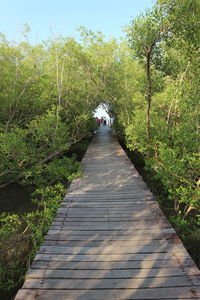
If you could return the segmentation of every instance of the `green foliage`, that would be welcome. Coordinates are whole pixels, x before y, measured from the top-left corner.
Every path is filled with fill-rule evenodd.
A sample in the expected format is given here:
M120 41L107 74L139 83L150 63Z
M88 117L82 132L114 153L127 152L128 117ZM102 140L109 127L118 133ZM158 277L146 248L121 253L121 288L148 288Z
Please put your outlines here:
M158 42L162 39L165 34L166 36L166 30L169 25L168 20L163 13L161 6L154 5L154 9L150 10L146 10L145 14L142 14L134 19L131 24L127 29L128 37L130 45L134 50L135 55L142 59L143 57L147 55L148 51L151 51L151 48L156 47ZM160 54L158 46L154 53Z
M12 290L19 286L31 259L43 240L43 236L47 231L55 215L57 209L64 195L64 189L75 176L80 176L82 167L71 152L81 152L76 143L86 138L90 138L97 126L93 116L93 111L106 95L106 86L111 84L110 71L115 63L114 53L117 46L114 42L107 44L100 40L100 35L97 39L91 32L82 32L83 39L85 38L85 45L80 45L72 39L60 37L32 47L26 41L19 44L9 43L1 34L0 47L0 61L1 65L0 84L0 137L1 141L0 148L0 184L5 185L13 181L19 181L24 184L29 184L36 188L32 200L39 206L36 211L22 216L2 214L0 232L2 253L0 259L0 269L1 275L0 286L1 290ZM30 29L27 24L23 33L25 38ZM99 56L94 55L98 48ZM87 143L82 146L86 151ZM80 158L80 153L76 155Z
M132 49L132 57L139 59L139 70L144 72L147 67L147 59L145 64L145 59L150 52L150 67L151 72L147 82L143 74L143 84L139 81L134 82L134 93L138 96L132 98L129 94L129 102L126 98L125 87L120 89L124 95L117 99L114 110L116 116L115 121L115 129L128 148L132 151L139 151L145 162L145 168L160 186L158 197L160 197L160 190L164 192L165 197L160 199L161 206L166 207L166 213L171 212L170 220L196 262L199 264L199 243L200 239L199 224L200 200L199 176L200 172L199 155L200 136L199 81L198 71L200 67L199 54L199 26L200 12L199 1L193 0L159 0L153 9L133 20L128 28L128 36L129 44ZM146 90L150 97L150 119L151 139L147 140L147 111L145 97ZM127 87L130 83L130 79L124 74L124 81L128 80ZM136 70L133 76L137 76ZM134 95L132 89L130 93Z
M0 216L0 222L1 226L0 231L2 237L7 235L8 232L13 233L13 234L18 232L22 224L22 221L21 221L19 216L15 214L10 214L2 213Z
M199 191L197 184L199 173L199 113L199 87L197 66L199 66L197 43L197 38L199 34L198 26L200 13L198 1L172 1L159 0L153 8L132 21L127 30L128 34L129 43L133 51L133 55L137 56L140 60L140 68L143 68L144 62L142 57L147 55L149 50L151 54L151 87L152 91L151 114L151 143L146 136L146 130L148 125L146 122L146 105L142 100L142 94L145 95L145 86L140 93L140 101L134 101L132 106L128 106L129 114L129 122L124 122L123 116L127 105L125 97L119 100L120 108L114 111L118 116L116 126L124 133L127 147L132 150L137 150L144 155L146 165L146 169L153 170L156 178L161 181L165 190L169 192L169 197L174 200L175 208L184 216L194 210L198 211L200 206Z
M0 286L0 290L7 290L7 291L11 290L17 286L22 279L22 273L25 272L25 265L24 260L27 256L27 251L30 251L29 247L29 243L25 243L22 237L21 232L21 228L23 228L23 222L22 218L17 215L11 214L6 215L5 213L0 216L1 225L0 230L0 245L1 249L0 264L0 271L1 275Z
M55 186L39 188L34 192L34 202L38 204L38 209L34 212L21 216L8 214L3 213L0 217L1 224L0 231L0 245L2 249L0 259L0 271L1 275L0 284L0 290L7 291L15 289L22 283L24 275L28 267L43 239L44 234L46 233L64 196L65 190L64 186L60 183L56 184Z

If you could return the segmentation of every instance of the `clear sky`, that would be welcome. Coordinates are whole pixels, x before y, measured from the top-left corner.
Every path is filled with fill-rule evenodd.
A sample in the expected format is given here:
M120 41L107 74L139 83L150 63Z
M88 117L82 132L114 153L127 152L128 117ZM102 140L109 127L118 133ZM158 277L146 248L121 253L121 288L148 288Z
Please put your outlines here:
M94 116L99 118L104 117L108 120L110 119L110 118L105 109L101 104L100 106L98 106L94 113Z
M23 23L29 23L31 30L29 41L32 43L37 43L48 38L53 30L54 34L61 34L67 36L79 37L76 31L76 28L83 25L87 28L93 31L100 31L109 38L113 37L116 38L123 36L122 27L129 24L130 20L144 10L144 9L153 5L153 0L0 0L0 32L5 34L9 40L21 41L22 37Z

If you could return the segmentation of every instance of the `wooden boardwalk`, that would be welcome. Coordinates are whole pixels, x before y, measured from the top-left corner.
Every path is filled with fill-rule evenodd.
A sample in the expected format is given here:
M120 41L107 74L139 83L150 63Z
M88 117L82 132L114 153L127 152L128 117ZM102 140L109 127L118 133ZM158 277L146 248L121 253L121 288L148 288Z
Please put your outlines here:
M164 216L141 178L118 143L112 136L107 126L102 126L90 146L83 159L84 167L84 173L82 178L73 181L51 227L26 276L25 283L16 296L15 300L89 300L174 299L200 299L200 273L171 226Z

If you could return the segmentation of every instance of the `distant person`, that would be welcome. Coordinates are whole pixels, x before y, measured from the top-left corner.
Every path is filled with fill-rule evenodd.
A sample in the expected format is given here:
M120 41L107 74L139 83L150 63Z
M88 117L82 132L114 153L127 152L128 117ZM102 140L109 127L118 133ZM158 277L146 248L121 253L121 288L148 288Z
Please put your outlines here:
M95 118L97 124L100 125L100 121L98 117Z
M106 120L104 120L103 123L104 126L106 126Z

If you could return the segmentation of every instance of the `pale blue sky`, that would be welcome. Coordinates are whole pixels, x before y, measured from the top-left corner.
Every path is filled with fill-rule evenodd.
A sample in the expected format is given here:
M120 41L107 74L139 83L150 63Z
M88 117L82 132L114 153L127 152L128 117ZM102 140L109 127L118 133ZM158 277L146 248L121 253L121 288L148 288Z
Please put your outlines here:
M151 7L153 4L153 0L0 0L0 32L5 34L9 40L19 41L23 38L21 34L24 23L28 23L31 27L30 42L37 43L51 35L51 30L52 28L55 34L61 33L61 35L79 37L76 32L76 28L83 25L92 30L95 31L99 30L109 38L113 37L116 38L123 36L122 27L129 24L130 20L141 12L147 7Z
M101 104L100 106L98 106L94 113L94 116L99 118L104 117L108 120L110 119L110 118L105 109Z

